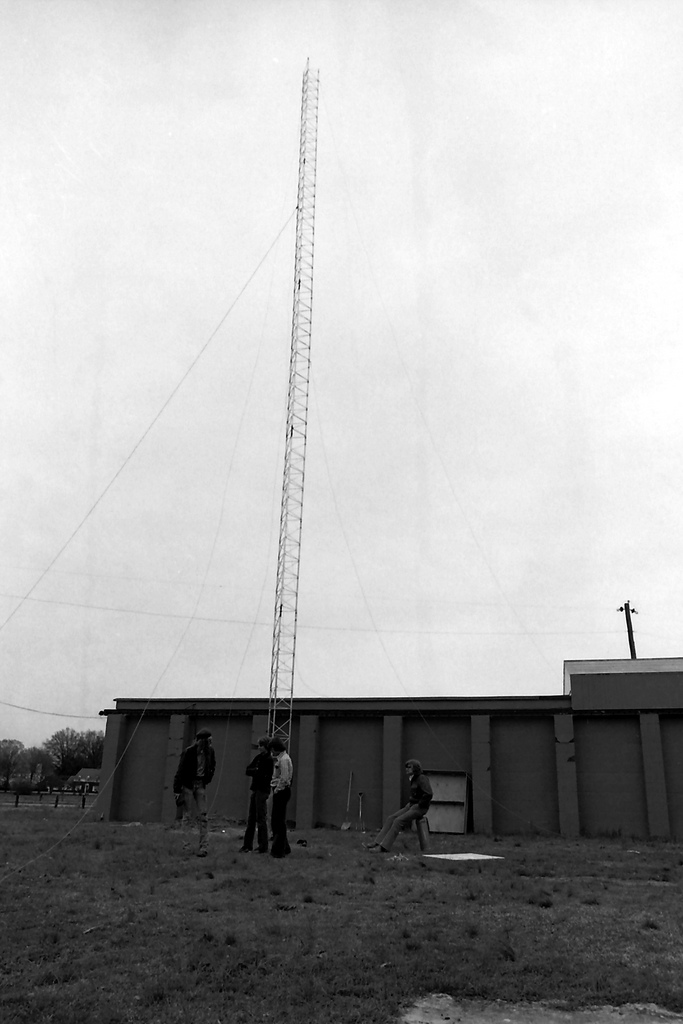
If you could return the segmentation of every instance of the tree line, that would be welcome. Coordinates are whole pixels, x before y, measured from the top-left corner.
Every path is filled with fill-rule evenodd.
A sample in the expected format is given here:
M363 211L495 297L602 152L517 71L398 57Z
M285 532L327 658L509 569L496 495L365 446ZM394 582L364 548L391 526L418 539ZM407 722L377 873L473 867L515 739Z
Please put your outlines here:
M52 775L65 780L85 768L101 768L105 732L93 730L79 732L68 727L55 733L40 746L25 747L22 742L14 739L0 739L0 789L6 791L19 785L37 788Z

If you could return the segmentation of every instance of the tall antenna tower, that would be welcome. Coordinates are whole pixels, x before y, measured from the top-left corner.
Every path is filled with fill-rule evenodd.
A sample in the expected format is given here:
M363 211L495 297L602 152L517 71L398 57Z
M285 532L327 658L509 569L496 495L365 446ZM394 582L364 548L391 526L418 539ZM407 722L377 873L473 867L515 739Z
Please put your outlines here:
M302 88L293 309L283 482L281 505L268 716L268 731L271 736L277 735L287 743L291 730L303 505L309 388L312 315L314 239L319 73L310 69L307 61Z

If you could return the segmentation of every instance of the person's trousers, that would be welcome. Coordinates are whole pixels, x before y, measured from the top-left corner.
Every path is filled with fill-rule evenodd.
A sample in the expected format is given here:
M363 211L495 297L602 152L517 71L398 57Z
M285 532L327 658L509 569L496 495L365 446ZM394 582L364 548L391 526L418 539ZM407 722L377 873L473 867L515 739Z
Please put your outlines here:
M257 834L259 852L268 852L267 802L269 797L269 792L257 791L251 791L247 825L243 841L243 849L252 850L255 832Z
M273 836L271 850L271 856L276 857L284 857L292 851L287 837L286 818L286 808L292 791L288 787L278 791L274 791L271 813L271 828Z
M196 812L199 828L199 848L200 852L208 850L208 821L206 791L204 783L196 783L192 789L183 787L184 806L183 817L183 828L191 827Z
M408 804L388 817L382 829L375 840L386 851L390 850L400 830L408 823L418 820L424 816L425 812L416 804Z

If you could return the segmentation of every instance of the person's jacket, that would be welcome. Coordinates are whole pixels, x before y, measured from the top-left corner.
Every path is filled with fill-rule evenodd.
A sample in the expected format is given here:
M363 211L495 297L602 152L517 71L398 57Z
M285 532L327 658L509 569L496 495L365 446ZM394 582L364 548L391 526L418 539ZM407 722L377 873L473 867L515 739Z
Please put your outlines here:
M174 780L173 789L174 793L178 793L184 788L192 789L197 778L198 747L195 743L183 750ZM206 758L203 779L205 786L210 783L214 775L216 764L215 752L212 746L208 746L206 753Z
M410 804L417 804L421 811L426 812L430 805L433 795L431 784L426 775L421 773L410 777Z
M270 784L273 772L273 761L268 751L262 749L256 755L247 767L245 773L252 778L250 790L269 793L270 789Z

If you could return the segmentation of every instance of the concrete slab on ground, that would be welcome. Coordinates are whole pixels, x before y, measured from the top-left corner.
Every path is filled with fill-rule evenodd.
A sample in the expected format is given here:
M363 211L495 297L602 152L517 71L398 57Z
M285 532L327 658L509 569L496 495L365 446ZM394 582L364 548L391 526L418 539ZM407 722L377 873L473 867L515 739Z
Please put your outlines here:
M632 1004L620 1007L603 1006L571 1011L554 1008L539 1004L512 1004L501 1002L458 1001L445 994L433 994L422 999L405 1011L398 1019L399 1024L489 1024L676 1024L683 1021L682 1016L650 1004Z
M445 854L423 854L423 856L435 859L454 861L469 860L486 860L505 859L500 856L472 853L447 853Z

